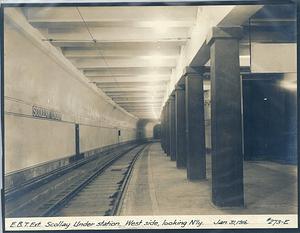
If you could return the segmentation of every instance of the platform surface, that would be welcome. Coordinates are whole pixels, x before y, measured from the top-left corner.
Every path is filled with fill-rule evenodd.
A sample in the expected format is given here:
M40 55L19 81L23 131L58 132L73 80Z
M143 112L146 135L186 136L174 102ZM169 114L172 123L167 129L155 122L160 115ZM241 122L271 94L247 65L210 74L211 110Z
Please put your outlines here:
M156 142L151 147L148 153L142 153L135 164L130 182L124 195L124 199L120 213L123 216L167 215L216 215L237 214L246 215L263 214L297 214L298 203L297 202L297 166L280 164L275 162L265 161L244 161L244 207L224 207L220 208L214 205L211 200L212 185L211 174L211 157L208 153L206 157L207 163L206 173L207 179L202 181L192 181L187 180L187 176L186 169L180 169L176 168L176 162L170 161L170 157L165 154L161 148L160 142Z

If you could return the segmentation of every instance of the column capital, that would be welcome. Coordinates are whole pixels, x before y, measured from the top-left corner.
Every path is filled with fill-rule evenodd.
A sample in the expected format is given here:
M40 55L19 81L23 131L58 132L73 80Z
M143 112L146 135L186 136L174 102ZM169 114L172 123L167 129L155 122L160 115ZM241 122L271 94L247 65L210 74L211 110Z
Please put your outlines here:
M170 94L169 99L173 99L175 96L175 87L172 92Z
M187 77L185 76L192 75L198 75L198 72L196 70L189 66L186 66L183 70L183 75L181 76Z
M199 75L199 73L194 69L191 67L187 66L183 69L183 73L180 79L178 80L177 85L183 89L185 89L185 77L189 75Z
M169 99L168 100L170 101L176 99L174 98L175 96L175 92L174 91L169 95Z
M212 27L210 31L208 33L206 37L206 44L210 46L211 46L216 38L220 38L218 39L225 38L238 38L242 37L243 33L243 28L240 26L233 26L231 27Z
M193 70L197 72L197 74L203 76L204 74L205 73L210 72L210 68L209 67L201 66L196 66L192 67Z
M174 91L175 89L175 93L177 90L184 90L182 87L176 84L175 87Z

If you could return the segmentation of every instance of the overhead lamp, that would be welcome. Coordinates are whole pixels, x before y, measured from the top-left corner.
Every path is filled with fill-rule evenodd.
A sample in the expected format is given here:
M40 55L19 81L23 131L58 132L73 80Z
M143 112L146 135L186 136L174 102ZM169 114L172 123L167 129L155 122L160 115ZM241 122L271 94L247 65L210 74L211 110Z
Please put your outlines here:
M158 42L157 48L159 49L160 47L160 43ZM158 30L158 27L157 28Z
M280 84L283 88L291 90L297 90L297 81L293 82L281 82L281 84Z

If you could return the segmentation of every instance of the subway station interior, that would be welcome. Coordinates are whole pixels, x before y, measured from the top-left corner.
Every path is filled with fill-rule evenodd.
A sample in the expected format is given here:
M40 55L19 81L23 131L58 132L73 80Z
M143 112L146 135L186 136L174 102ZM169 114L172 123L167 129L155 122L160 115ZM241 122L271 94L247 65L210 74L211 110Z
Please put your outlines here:
M4 161L5 217L113 215L129 216L146 215L289 214L298 214L297 83L297 7L293 4L251 5L199 5L192 4L126 5L67 5L61 6L45 5L3 6L4 65Z

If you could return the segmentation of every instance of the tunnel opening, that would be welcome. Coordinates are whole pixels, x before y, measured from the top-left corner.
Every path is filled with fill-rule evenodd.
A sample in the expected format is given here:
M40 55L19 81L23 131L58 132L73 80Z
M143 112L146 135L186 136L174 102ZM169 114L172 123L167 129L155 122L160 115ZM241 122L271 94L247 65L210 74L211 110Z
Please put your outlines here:
M158 120L148 119L140 119L137 123L136 125L137 129L137 138L140 139L150 139L154 138L154 126L158 124L159 122Z
M153 129L153 135L154 139L161 139L161 124L158 124L154 126Z

